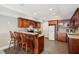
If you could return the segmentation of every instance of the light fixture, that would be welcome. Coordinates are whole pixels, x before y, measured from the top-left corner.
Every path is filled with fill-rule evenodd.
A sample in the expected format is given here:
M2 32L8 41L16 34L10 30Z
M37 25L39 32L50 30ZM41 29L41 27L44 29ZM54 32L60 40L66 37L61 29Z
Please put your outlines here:
M9 21L8 24L9 25L11 25Z
M53 9L51 8L48 9L49 11L53 11Z

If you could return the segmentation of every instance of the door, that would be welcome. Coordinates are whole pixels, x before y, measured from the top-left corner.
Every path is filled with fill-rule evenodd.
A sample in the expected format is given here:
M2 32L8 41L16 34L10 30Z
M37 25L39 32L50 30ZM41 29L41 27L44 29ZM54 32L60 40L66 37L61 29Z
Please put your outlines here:
M53 26L49 26L49 40L55 40L55 25L51 25Z

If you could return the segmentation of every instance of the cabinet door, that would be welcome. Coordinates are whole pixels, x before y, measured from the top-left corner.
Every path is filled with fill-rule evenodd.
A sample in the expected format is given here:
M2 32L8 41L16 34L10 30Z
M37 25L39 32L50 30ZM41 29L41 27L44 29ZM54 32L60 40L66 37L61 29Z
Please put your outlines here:
M77 28L79 25L79 9L77 9L74 14L70 21L72 21L71 25L70 23L71 26L69 27ZM73 26L72 24L73 22Z
M18 19L18 27L21 28L23 27L23 20L22 19Z
M40 28L41 26L42 25L38 22L34 22L33 26L34 24L34 28Z
M34 24L34 28L37 28L37 22L34 22L33 26Z
M29 27L29 21L27 20L23 20L23 26L24 28Z
M43 50L44 48L44 36L40 36L38 39L38 50L40 54Z
M74 27L74 22L75 21L71 20L69 25L70 27Z
M57 20L52 20L48 21L48 24L51 25L58 25Z
M34 29L35 28L35 24L37 24L33 21L31 21L31 26L32 24Z
M79 53L79 39L71 38L69 38L68 43L69 54L70 53L74 53L72 54Z
M58 41L67 42L67 34L65 33L58 33L57 37L58 35L57 39Z
M26 27L27 26L26 21L27 20L23 20L23 27Z

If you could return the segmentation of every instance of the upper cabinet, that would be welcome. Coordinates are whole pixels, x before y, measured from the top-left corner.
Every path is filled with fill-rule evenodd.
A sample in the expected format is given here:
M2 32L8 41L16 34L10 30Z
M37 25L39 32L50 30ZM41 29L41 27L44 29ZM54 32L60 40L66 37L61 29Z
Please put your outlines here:
M22 18L18 18L18 28L28 28L31 24L33 27L34 28L40 28L41 27L41 23L36 21L31 20Z
M79 8L77 8L77 9L73 15L69 23L69 27L77 28L79 25Z
M56 20L49 20L48 22L49 26L52 25L58 25L58 21Z
M18 18L18 27L21 28L29 27L30 24L28 20L22 18Z
M23 20L20 18L18 18L18 27L21 28L23 27Z

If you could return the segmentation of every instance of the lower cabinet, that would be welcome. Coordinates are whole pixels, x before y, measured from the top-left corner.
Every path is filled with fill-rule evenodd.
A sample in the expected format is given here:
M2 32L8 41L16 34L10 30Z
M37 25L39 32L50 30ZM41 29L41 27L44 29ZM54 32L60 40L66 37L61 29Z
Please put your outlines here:
M39 50L38 48L40 54L43 50L44 48L44 36L40 36L38 42L39 42L38 47L39 45Z
M35 43L34 53L37 54L41 53L43 51L44 47L44 36L40 36L40 38L39 36L37 40L36 38L34 45Z
M79 39L73 38L69 38L68 41L68 45L69 53L74 54L79 54Z
M67 42L67 36L68 38L67 33L58 32L57 35L57 39L58 41Z

